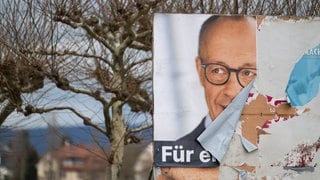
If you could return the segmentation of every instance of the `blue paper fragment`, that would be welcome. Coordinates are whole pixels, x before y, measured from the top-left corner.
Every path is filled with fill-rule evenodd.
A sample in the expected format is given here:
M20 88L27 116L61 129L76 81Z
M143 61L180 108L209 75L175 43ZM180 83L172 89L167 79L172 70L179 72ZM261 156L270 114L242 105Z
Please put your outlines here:
M290 102L291 106L302 106L311 101L315 97L316 97L318 92L320 81L320 44L314 48L308 50L295 65L292 71L286 88L286 92Z
M215 120L211 122L209 126L201 133L197 139L200 144L201 144L203 148L210 152L212 156L221 162L224 156L227 151L233 135L241 114L251 88L254 85L252 81L250 84L243 89L238 94L227 107L224 111L221 112Z

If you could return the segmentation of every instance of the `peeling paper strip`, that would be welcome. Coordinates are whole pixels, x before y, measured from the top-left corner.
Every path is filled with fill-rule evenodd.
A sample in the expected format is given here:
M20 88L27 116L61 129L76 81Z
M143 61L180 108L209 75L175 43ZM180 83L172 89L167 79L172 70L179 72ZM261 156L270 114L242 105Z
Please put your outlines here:
M219 114L219 115L200 135L197 139L202 146L207 150L220 162L221 162L228 148L233 134L235 130L241 114L245 103L247 99L249 92L252 87L253 81L239 93L227 107L223 112Z
M242 136L241 135L241 140L242 144L245 148L247 152L251 152L258 149L257 146L256 146L249 141L245 138Z
M254 166L250 166L245 163L241 164L243 165L237 166L229 166L238 172L238 178L239 180L243 180L252 179L247 176L252 175L253 172L254 174L255 168Z

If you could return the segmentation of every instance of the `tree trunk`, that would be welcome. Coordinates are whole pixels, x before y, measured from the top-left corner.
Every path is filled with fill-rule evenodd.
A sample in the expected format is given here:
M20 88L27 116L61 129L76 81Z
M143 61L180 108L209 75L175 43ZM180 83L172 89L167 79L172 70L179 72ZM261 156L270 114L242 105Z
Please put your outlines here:
M110 137L111 143L111 153L112 151L111 160L111 178L112 180L116 180L119 178L119 174L122 164L123 160L124 148L125 145L124 142L126 130L126 127L124 123L122 112L122 103L121 101L117 101L113 104L112 109L112 118L111 127L112 125L111 132L111 139Z
M5 106L1 108L3 109L0 111L0 127L2 124L7 118L16 108L17 107L13 104L9 102L8 104L4 105ZM3 101L2 103L4 103Z

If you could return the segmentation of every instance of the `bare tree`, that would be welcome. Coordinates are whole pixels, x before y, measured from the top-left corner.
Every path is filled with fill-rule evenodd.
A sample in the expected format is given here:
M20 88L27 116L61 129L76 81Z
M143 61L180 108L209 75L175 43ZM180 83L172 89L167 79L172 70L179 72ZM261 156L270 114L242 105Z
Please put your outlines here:
M94 127L102 133L111 141L111 152L108 158L111 165L112 179L117 179L122 161L125 144L141 142L141 138L134 136L135 133L151 127L151 123L143 123L133 129L130 125L130 119L125 119L124 110L140 113L152 113L151 78L152 66L151 62L152 28L151 8L156 6L156 2L99 1L74 1L54 0L52 1L11 1L3 2L1 29L4 29L0 41L4 50L0 52L2 57L1 78L1 93L3 105L9 108L2 108L2 122L9 114L15 110L27 116L37 113L46 113L52 111L68 111L74 114L86 125ZM69 94L63 97L82 95L97 102L98 111L88 106L89 111L97 113L102 112L101 122L93 121L93 115L89 116L74 104L62 103L56 104L49 102L42 102L38 101L46 94L38 92L53 83L59 92Z
M21 111L23 100L21 95L24 93L30 93L42 88L44 84L44 76L38 70L41 66L40 62L34 60L26 55L22 54L18 47L23 44L29 44L29 46L33 46L36 40L46 35L38 31L39 36L32 31L31 26L29 31L25 31L25 26L23 22L30 13L30 9L24 7L24 11L21 10L23 7L22 3L13 1L14 2L7 2L1 2L0 5L1 12L0 13L1 17L0 24L0 40L1 44L0 49L0 101L1 105L0 114L0 126L4 121L13 111L17 110ZM31 20L27 21L24 23L30 23Z
M118 0L52 0L48 1L34 0L9 0L0 2L0 126L14 110L26 116L38 113L45 113L53 111L66 112L73 114L86 125L91 126L104 134L111 144L111 152L108 159L112 167L112 179L117 179L121 167L124 150L124 146L129 143L138 143L141 139L135 136L135 133L151 127L151 123L142 123L134 128L130 125L134 119L129 118L125 112L132 112L152 115L152 36L152 18L154 12L187 13L236 14L261 15L305 15L312 16L319 15L319 2L315 0L311 1L298 1L290 0L286 1L272 0L253 1L241 0L182 0L178 1ZM69 99L85 98L92 102L96 102L94 106L86 101L80 103L70 103ZM50 92L56 92L54 97L47 97ZM146 120L150 120L150 116L146 115Z

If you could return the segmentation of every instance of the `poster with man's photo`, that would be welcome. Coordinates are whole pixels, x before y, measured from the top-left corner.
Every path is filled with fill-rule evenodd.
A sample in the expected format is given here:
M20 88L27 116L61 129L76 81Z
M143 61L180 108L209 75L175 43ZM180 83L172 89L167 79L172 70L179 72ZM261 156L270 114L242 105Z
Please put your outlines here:
M154 111L154 175L156 179L255 179L312 178L319 177L320 149L320 97L318 93L320 78L320 18L223 15L195 14L154 14L154 62L153 69Z

